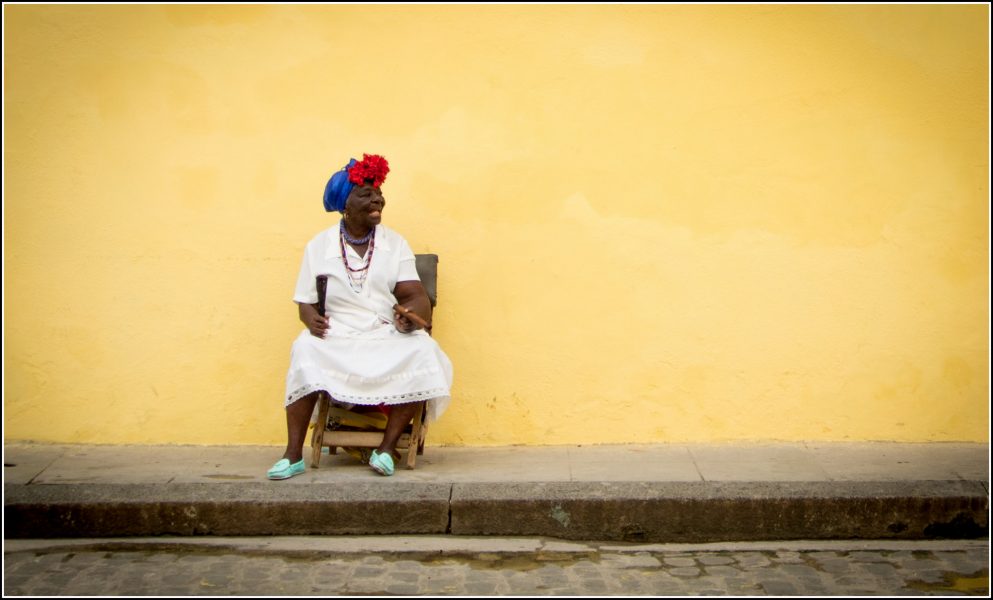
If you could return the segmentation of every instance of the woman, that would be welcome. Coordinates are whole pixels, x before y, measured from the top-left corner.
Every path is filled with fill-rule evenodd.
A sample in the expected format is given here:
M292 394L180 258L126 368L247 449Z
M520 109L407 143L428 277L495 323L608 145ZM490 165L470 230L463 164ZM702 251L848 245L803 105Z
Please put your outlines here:
M370 454L369 465L381 475L393 475L397 440L421 402L427 401L427 420L436 420L448 405L452 378L452 364L436 342L420 326L393 308L397 304L421 317L426 324L431 322L431 304L416 272L415 256L404 238L381 223L385 201L380 188L389 170L387 161L378 155L364 155L362 162L354 160L331 177L324 191L324 210L344 213L340 223L314 237L306 246L294 297L299 307L299 317L306 327L293 344L286 386L286 411L288 438L285 454L268 472L269 479L286 479L305 471L302 448L319 393L325 390L338 405L391 406L382 444ZM318 314L316 275L327 275L326 318Z

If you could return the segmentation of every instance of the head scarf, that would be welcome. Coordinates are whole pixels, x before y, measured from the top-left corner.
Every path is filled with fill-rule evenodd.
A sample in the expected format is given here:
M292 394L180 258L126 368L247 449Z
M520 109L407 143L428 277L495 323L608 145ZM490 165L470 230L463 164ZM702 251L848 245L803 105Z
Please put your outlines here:
M324 208L328 212L336 211L340 212L344 212L346 201L355 184L349 181L348 173L348 169L358 163L353 157L348 164L332 176L326 185L323 197Z
M325 188L323 199L324 208L328 212L336 211L344 212L347 199L355 185L370 182L376 189L384 182L389 169L386 159L378 155L363 154L363 160L360 162L352 158L349 163L330 178Z

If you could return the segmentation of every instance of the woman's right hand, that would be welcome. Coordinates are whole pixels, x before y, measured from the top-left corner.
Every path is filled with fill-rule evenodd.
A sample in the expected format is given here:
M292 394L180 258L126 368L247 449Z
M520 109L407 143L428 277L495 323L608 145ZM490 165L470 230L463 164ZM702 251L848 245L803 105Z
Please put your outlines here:
M311 334L315 336L323 339L328 331L330 325L329 318L321 316L315 313L311 319L306 324Z
M300 319L314 337L324 338L330 326L330 322L328 318L320 315L314 305L306 304L299 304L299 315Z

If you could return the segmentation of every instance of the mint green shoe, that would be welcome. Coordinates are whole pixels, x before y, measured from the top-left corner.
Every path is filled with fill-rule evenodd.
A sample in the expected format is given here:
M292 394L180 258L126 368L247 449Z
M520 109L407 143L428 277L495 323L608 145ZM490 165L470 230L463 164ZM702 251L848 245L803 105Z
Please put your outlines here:
M295 463L290 464L289 460L284 458L277 461L271 469L266 473L269 480L281 480L290 478L305 471L305 464L303 459Z
M386 476L390 476L394 474L395 470L394 464L392 456L388 453L383 454L373 449L369 462L369 465L376 471L382 475Z

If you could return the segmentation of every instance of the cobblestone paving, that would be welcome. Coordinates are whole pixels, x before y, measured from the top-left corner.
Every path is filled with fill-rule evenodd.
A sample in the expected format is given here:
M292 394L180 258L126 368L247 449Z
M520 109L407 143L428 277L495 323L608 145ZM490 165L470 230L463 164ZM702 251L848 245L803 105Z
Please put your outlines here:
M355 553L244 552L221 547L141 546L100 549L99 544L26 550L5 549L3 595L233 595L256 596L309 595L840 595L988 595L989 544L950 541L936 547L933 543L896 550L866 550L864 543L825 549L748 549L739 544L722 549L671 551L627 549L587 542L587 548L566 552L541 550L525 553L475 552L452 554L406 552L393 554Z

